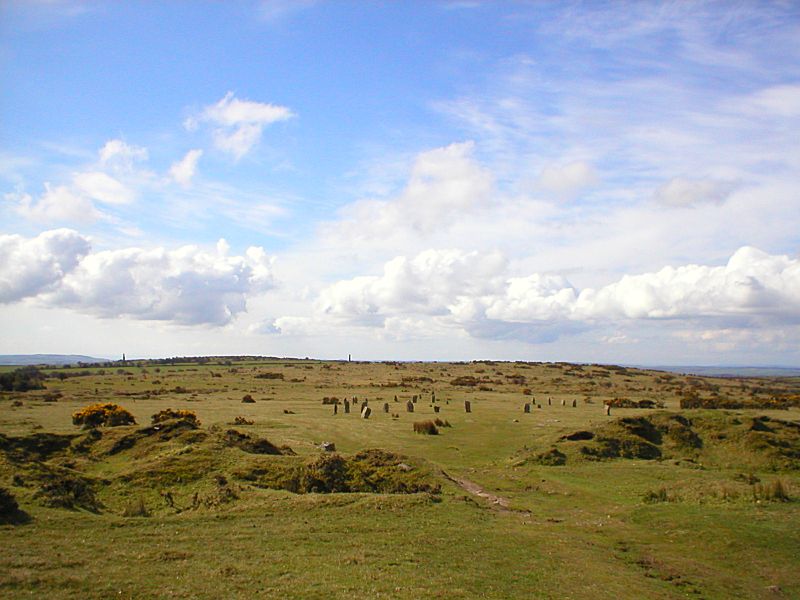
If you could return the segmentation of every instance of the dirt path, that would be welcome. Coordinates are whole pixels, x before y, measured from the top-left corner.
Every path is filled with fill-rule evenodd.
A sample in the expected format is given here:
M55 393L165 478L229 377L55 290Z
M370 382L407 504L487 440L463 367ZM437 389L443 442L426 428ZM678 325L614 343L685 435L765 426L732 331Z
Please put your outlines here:
M467 479L458 477L454 477L450 475L445 471L441 471L443 476L450 481L454 483L469 493L477 496L489 501L492 507L504 512L517 512L509 507L509 501L505 498L496 495L489 492L476 483Z

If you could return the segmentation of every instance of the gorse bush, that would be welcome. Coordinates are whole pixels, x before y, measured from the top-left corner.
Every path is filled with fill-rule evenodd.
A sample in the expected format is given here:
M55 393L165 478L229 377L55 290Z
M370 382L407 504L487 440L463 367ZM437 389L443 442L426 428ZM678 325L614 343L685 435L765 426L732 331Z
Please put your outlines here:
M106 426L110 427L136 424L135 420L132 414L123 408L113 403L95 403L84 408L72 414L72 420L74 425L82 425L86 428L90 428L102 426Z
M152 415L151 419L153 425L169 420L175 419L187 421L199 427L200 423L195 413L188 410L177 410L168 408Z

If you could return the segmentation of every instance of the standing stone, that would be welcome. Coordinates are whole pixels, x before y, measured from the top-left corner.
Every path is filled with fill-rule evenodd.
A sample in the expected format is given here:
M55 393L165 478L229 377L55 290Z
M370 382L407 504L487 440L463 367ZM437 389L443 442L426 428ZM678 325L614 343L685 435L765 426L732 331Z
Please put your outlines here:
M334 404L333 407L333 414L336 415L338 414L338 404Z
M356 406L358 405L358 399L355 397L353 397L352 402L353 405Z
M414 404L410 401L408 401L406 405L406 408L407 412L412 413L414 412Z
M552 403L552 401L550 397L548 397L548 405L551 405Z
M470 401L466 400L464 402L465 412L467 413L471 413L471 405Z
M344 412L345 414L349 414L350 412L350 404L349 400L345 398L344 401Z
M524 406L524 413L530 413L531 407L532 406L528 403L525 403Z
M384 413L389 413L389 403L387 402L388 403L384 403L383 408Z
M542 409L542 405L541 404L537 404L537 408L540 409Z
M436 402L436 398L435 391L432 391L431 394L431 399L432 403L434 403Z
M413 395L412 398L412 402L415 403L417 402L418 398L418 396L417 395Z
M361 413L361 418L365 419L369 418L371 414L371 410L368 405L367 407L365 404L362 408Z
M566 406L566 402L563 398L561 401L561 405L562 407Z
M438 414L440 412L440 408L441 407L437 406L432 407L434 408L434 412Z
M398 402L398 398L397 395L394 395L394 402Z
M573 408L577 407L577 401L574 399L572 402L572 406Z
M611 405L609 404L604 404L605 415L608 416L612 415L611 414Z

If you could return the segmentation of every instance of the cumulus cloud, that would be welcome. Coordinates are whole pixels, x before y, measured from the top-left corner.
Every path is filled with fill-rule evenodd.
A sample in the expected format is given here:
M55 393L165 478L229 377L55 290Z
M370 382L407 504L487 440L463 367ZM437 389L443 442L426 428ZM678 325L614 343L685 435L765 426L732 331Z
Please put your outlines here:
M385 328L390 320L395 324L431 317L444 327L456 325L474 337L551 341L566 333L573 333L605 323L644 320L684 320L720 326L734 321L745 327L751 324L800 322L800 260L781 255L771 255L750 246L736 251L724 266L687 265L679 267L666 267L656 272L623 276L620 280L601 287L578 290L564 277L547 274L534 274L523 277L509 277L507 260L499 253L485 254L455 250L428 250L412 258L398 257L385 264L382 275L357 277L337 282L322 290L316 304L317 318L328 317L340 322ZM314 320L304 319L303 326L313 325Z
M204 152L199 149L195 149L189 151L181 160L174 163L169 170L169 174L172 179L181 185L188 186L196 173L198 161Z
M349 237L368 238L382 238L406 231L425 233L448 228L453 221L490 202L492 187L492 175L473 158L474 144L470 142L458 143L424 152L418 155L413 164L407 184L399 195L388 200L364 200L353 203L342 211L341 219L331 229L332 233Z
M382 324L386 315L409 314L421 314L436 315L452 312L449 307L463 298L474 298L490 292L502 282L501 278L506 266L506 259L498 253L484 254L454 250L428 250L412 258L398 257L385 264L383 276L360 277L335 283L322 292L317 306L322 313L364 322L374 321Z
M579 315L591 317L643 319L722 317L757 317L788 321L800 318L800 261L785 256L771 255L752 247L742 247L733 254L725 266L712 267L700 265L688 265L676 268L666 267L658 272L624 277L619 281L595 291L590 289L582 291L575 309Z
M10 303L46 292L57 287L68 273L74 270L80 262L90 251L90 244L88 239L69 229L59 229L45 232L32 239L26 239L18 235L0 235L0 303Z
M70 230L57 230L44 233L30 241L17 236L0 236L0 302L11 302L34 296L45 306L70 308L103 317L128 317L137 319L166 321L186 325L224 325L246 310L246 298L274 287L273 260L261 247L249 247L243 256L230 256L227 244L222 240L213 253L194 246L186 246L174 250L130 248L92 253L88 239Z
M663 205L675 207L691 207L703 204L723 204L735 187L730 183L706 180L695 180L677 177L672 179L655 191L655 200Z
M290 119L295 116L289 108L272 104L236 99L233 92L228 92L220 101L207 107L198 115L186 120L185 127L190 130L196 129L201 122L208 122L216 127L212 133L216 148L233 155L237 160L247 154L260 140L264 127L273 123Z

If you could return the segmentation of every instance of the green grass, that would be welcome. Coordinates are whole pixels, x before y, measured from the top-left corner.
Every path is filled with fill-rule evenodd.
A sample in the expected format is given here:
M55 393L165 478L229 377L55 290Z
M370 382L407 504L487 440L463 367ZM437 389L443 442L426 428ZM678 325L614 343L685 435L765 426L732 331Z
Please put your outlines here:
M232 364L178 365L106 367L103 374L47 381L48 390L0 396L0 434L22 438L38 432L82 434L71 422L71 413L93 402L116 402L136 416L137 426L102 429L103 436L81 453L62 450L41 461L0 450L0 485L13 493L29 522L0 526L0 596L66 598L423 598L751 598L800 597L800 479L792 453L798 451L797 410L678 411L679 387L699 379L631 369L511 363L433 364L382 364L273 360ZM415 481L435 483L441 493L387 494L372 493L298 494L274 489L246 473L299 469L316 461L323 441L334 442L348 469L362 469L350 458L363 449L378 448L402 456L392 463L354 472L359 484L401 476L397 460ZM662 430L658 460L587 457L579 448L597 441L565 441L560 438L577 430L622 439L635 434L617 419L643 416ZM100 511L47 507L38 493L44 473L83 478L95 488ZM119 441L150 425L150 415L167 408L193 411L202 423L199 430L179 431L169 439L137 434L131 446L110 454ZM747 398L761 389L796 395L797 381L700 379L700 392ZM228 428L292 449L298 456L269 456L224 442ZM659 400L667 410L613 409L611 418L603 415L603 401L618 397ZM373 413L367 421L359 416L360 403L349 415L321 403L324 396L368 398ZM474 482L507 504L498 506L457 486L442 473ZM433 436L415 434L412 423L440 417L452 424ZM488 390L449 384L460 375L487 380ZM689 419L701 446L672 421L675 412ZM788 491L789 502L763 495L777 480ZM412 414L404 410L412 395L421 395ZM265 372L283 373L284 380L255 378ZM552 460L551 447L564 454L565 464ZM44 393L62 392L57 402L45 402ZM232 425L238 415L253 421L252 425ZM143 505L146 516L122 516ZM429 400L434 389L440 412L435 413ZM471 400L472 414L464 413L463 400ZM257 400L252 404L240 402L245 393ZM523 412L525 402L534 402L530 415Z

